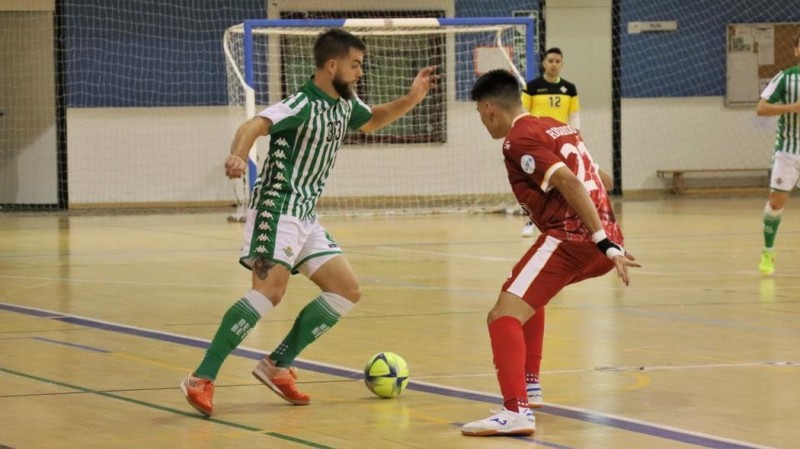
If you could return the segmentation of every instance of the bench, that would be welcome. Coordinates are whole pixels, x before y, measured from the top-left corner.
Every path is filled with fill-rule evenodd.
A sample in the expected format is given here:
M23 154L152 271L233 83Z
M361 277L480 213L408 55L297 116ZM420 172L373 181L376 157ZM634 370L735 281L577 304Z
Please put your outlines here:
M772 168L722 168L720 169L672 169L656 170L657 177L664 179L671 179L671 183L669 187L671 192L677 195L682 195L692 193L719 193L730 192L736 190L753 190L757 188L765 191L767 186L743 188L739 186L711 188L687 188L685 174L701 174L712 175L729 173L736 174L742 174L756 176L760 176L764 175L769 177Z

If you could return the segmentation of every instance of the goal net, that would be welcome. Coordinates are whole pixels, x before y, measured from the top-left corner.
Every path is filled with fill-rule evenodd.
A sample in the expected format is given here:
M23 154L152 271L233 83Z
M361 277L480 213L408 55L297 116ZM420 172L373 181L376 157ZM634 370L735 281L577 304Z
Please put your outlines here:
M528 18L482 19L407 19L295 20L252 20L230 28L224 34L231 125L233 129L265 107L290 95L308 80L314 69L312 46L317 35L327 27L342 26L363 39L367 46L364 64L364 74L357 87L358 96L371 106L386 103L406 93L420 68L436 65L441 76L438 85L421 104L394 123L372 134L350 131L337 157L336 165L318 207L326 211L343 212L366 209L414 210L458 208L477 209L503 209L517 204L509 190L499 142L493 141L483 127L473 104L469 100L469 91L479 74L498 68L511 71L523 82L534 75L537 58L525 50L533 48L533 20ZM260 139L248 158L248 178L235 186L239 203L244 202L266 154L267 139Z

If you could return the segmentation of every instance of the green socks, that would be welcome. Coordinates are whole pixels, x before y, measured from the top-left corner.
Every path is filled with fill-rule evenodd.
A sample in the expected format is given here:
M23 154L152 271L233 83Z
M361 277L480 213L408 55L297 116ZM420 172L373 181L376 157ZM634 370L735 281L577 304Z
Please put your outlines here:
M267 311L272 308L272 304L259 292L252 290L230 307L225 314L219 327L200 365L195 371L194 376L214 380L217 376L222 364L227 356L241 343L250 331Z
M270 358L275 362L277 366L286 367L290 366L301 351L308 345L316 340L329 330L338 322L339 318L349 311L355 304L341 296L333 293L323 292L320 296L311 301L300 313L296 319L292 328L281 344L270 354Z
M777 211L773 210L768 203L764 212L763 219L764 227L763 231L764 235L765 248L769 249L773 248L778 228L781 220L781 216L783 209Z

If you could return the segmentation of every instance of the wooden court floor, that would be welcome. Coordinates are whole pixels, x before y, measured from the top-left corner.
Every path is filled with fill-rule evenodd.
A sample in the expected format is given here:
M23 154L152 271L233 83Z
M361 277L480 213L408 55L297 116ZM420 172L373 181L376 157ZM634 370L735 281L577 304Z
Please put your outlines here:
M790 203L779 231L776 275L766 278L757 273L764 199L686 199L616 203L628 247L643 263L626 289L611 275L566 288L548 307L542 382L547 405L537 412L537 434L524 438L468 438L460 435L459 424L488 416L500 403L484 319L504 278L532 240L519 237L522 218L498 215L323 217L322 221L343 247L361 280L363 301L331 331L301 354L299 382L313 398L310 407L288 406L249 375L256 361L280 341L298 312L318 291L306 278L294 277L282 304L267 315L224 366L218 380L214 418L202 419L185 401L176 385L196 366L224 311L249 288L249 274L236 264L242 224L227 223L221 213L145 215L77 216L0 214L0 447L17 448L474 448L799 448L800 436L800 204ZM364 387L360 372L371 355L380 351L395 351L408 361L413 379L408 390L395 400L378 400Z

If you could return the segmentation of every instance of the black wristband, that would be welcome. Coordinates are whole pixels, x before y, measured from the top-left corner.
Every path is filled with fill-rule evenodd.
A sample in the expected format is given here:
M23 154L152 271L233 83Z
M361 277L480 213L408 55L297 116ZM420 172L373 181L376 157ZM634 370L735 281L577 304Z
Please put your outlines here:
M621 246L611 241L607 238L604 238L596 243L597 248L605 255L610 258L612 258L617 255L624 255L624 251Z

